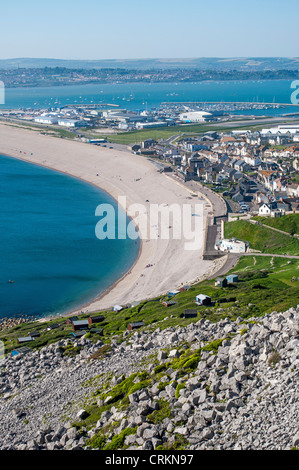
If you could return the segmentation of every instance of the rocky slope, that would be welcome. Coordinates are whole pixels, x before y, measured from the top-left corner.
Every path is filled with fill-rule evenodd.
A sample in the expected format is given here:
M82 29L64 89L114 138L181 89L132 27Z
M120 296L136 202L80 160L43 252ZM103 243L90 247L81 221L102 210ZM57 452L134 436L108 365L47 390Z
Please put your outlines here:
M299 306L282 313L274 312L261 318L239 319L233 322L227 319L214 323L203 319L183 327L163 329L163 322L134 332L112 340L110 347L84 339L77 341L69 350L78 352L74 357L67 357L67 340L27 354L6 358L0 369L0 449L117 449L134 449L249 450L253 449L286 450L299 447L299 417L298 396L299 360Z

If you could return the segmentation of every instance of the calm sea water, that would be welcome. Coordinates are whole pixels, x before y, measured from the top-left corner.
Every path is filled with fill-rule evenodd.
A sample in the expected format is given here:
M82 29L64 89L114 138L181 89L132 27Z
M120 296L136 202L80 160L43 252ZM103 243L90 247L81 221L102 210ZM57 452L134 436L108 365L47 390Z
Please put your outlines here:
M295 90L291 88L291 80L268 80L260 81L246 80L244 81L219 81L188 83L143 83L82 85L47 87L6 89L5 105L1 105L0 108L40 108L57 107L72 104L98 104L103 103L116 104L123 108L134 110L152 109L159 106L161 102L222 101L266 102L273 103L291 103L291 94ZM299 108L294 107L284 110L255 110L255 115L268 115L297 112Z
M0 318L24 315L39 317L60 313L65 313L80 307L97 296L127 272L135 261L139 252L139 241L125 240L98 240L95 235L95 226L100 219L94 215L97 204L110 203L117 209L117 204L109 195L93 186L63 174L5 156L0 157Z

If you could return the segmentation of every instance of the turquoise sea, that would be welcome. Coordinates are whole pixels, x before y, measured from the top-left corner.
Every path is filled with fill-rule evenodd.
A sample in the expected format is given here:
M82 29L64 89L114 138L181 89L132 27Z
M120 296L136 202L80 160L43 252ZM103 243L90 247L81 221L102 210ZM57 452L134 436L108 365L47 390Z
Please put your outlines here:
M21 108L40 108L57 107L72 104L114 104L127 109L139 111L158 107L162 102L219 101L265 102L274 103L291 103L291 94L295 91L291 87L291 80L265 80L261 81L246 80L242 81L219 81L187 83L153 83L99 84L27 88L14 88L5 90L5 104L0 106L0 110L6 108L12 109ZM268 115L298 112L298 107L269 110L255 110L254 115ZM249 114L253 114L250 110Z
M117 204L109 195L95 187L73 177L8 157L0 156L0 318L26 315L40 317L70 312L93 299L109 287L130 269L139 254L139 240L99 240L95 234L95 227L100 218L95 216L96 207L103 203L111 203L117 210Z

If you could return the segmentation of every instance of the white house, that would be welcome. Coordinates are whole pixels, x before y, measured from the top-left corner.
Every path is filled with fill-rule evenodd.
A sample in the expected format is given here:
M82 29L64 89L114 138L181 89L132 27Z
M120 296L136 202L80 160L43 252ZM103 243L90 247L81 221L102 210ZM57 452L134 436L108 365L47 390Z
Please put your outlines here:
M275 217L281 215L281 211L278 209L277 208L277 204L275 203L263 203L259 208L259 216Z
M299 187L298 183L289 183L286 187L288 196L293 197L298 197L299 195Z
M215 246L215 248L220 250L221 251L233 253L245 253L248 245L243 241L237 240L234 238L230 239L222 239L217 242Z
M257 166L261 164L262 162L261 158L253 155L247 154L245 154L243 158L246 163L251 166Z
M266 203L263 203L259 208L259 216L270 216L271 214L271 205Z

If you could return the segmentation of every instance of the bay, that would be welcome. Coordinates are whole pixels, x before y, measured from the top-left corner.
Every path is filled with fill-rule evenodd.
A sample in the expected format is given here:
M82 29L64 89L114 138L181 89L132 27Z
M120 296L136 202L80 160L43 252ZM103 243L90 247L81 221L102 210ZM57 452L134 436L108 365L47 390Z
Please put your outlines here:
M5 93L5 104L1 105L0 109L11 109L28 108L35 109L84 104L113 104L126 109L137 111L159 107L161 103L208 101L224 102L229 101L237 102L286 103L291 104L291 96L294 90L291 88L292 80L253 80L233 81L218 81L167 83L149 83L145 82L127 83L96 84L26 88L6 88ZM298 107L291 106L290 108L246 111L239 111L238 114L272 115L280 115L286 113L298 112Z
M114 207L117 221L117 202L103 191L76 178L35 165L5 156L0 156L0 318L31 315L37 318L66 313L78 308L92 300L102 293L127 272L134 263L139 253L139 241L111 239L100 240L96 237L95 228L99 218L95 216L96 207L100 204L110 204Z

